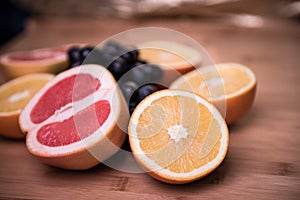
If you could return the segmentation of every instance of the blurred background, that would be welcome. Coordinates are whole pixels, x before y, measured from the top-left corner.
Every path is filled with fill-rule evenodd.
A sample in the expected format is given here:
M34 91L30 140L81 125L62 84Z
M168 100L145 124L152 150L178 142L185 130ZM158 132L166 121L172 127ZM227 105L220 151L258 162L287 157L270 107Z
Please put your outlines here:
M300 21L300 1L290 0L91 0L87 1L75 0L65 0L61 1L51 0L2 0L0 3L0 45L4 44L25 29L27 20L31 18L48 17L81 17L103 19L145 20L154 19L171 19L178 20L182 19L203 20L220 20L227 21L234 25L251 28L257 28L261 26L268 20L288 20L298 25Z

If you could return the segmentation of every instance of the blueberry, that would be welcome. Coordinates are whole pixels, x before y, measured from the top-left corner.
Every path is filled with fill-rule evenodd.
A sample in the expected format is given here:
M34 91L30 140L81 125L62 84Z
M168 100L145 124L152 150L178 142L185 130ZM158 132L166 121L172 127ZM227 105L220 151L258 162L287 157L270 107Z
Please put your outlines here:
M116 80L118 80L129 70L129 66L128 64L123 58L119 57L120 58L115 59L108 67L107 69L112 73Z
M118 43L114 41L108 41L108 43L107 41L103 47L103 50L108 54L111 56L120 56L121 54L126 52L124 48Z
M70 61L73 62L78 61L82 61L81 56L81 49L79 47L75 46L74 46L70 48L69 48L67 53Z
M93 51L94 47L90 46L87 46L85 47L80 50L80 54L82 59L85 59L90 53L91 52Z
M135 109L137 105L137 103L132 101L133 102L129 102L129 110L130 116L132 114Z
M161 68L161 67L158 66L154 64L146 64L142 66L143 69L150 82L154 82L158 81L162 78L163 72Z
M77 67L78 66L82 64L82 62L80 61L73 61L75 62L70 62L69 68Z
M145 98L151 94L155 92L167 88L163 86L158 84L154 84L150 83L152 84L146 84L140 87L136 90L134 92L131 98L130 99L130 103L137 105Z
M126 73L126 78L127 80L131 80L135 82L139 85L144 85L142 84L148 83L149 78L142 67L143 66L138 66L134 65L130 71L129 71L127 75Z
M121 89L126 101L130 101L129 100L133 93L138 87L138 86L135 82L131 81L127 81L123 83L120 86Z
M121 55L121 57L127 61L129 63L135 63L136 62L136 58L133 52L129 51L130 52L127 52Z
M140 59L139 59L135 62L138 63L143 64L147 64L147 61Z
M96 48L92 50L84 60L84 64L98 64L103 66L107 66L111 63L112 59L110 58L105 57L105 54L103 54L102 50Z

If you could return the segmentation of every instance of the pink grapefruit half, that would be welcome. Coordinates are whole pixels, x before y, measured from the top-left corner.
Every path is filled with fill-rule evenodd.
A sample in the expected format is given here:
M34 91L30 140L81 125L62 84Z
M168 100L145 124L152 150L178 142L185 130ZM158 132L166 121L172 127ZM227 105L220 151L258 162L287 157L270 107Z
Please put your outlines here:
M62 45L62 46L46 48L37 49L24 51L20 51L12 52L1 55L0 60L0 65L8 78L15 78L26 74L37 73L58 73L64 71L68 67L68 63L67 50L71 45Z
M82 65L59 74L47 84L35 95L22 112L19 119L20 126L23 132L27 133L26 144L28 151L45 163L54 166L66 169L81 170L90 168L103 161L118 151L125 139L125 134L122 130L126 127L128 122L127 115L124 111L125 103L119 88L110 72L103 67L98 65Z

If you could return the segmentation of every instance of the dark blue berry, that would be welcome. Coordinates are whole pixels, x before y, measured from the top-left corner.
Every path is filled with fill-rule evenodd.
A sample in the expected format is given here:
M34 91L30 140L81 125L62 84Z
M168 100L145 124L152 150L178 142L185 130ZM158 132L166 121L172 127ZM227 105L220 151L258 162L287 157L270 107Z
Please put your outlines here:
M147 75L142 67L143 66L138 66L134 65L131 70L127 73L125 77L126 77L126 80L131 80L135 82L139 85L141 85L145 84L149 82L149 76L147 76Z
M130 101L129 100L133 93L138 87L138 86L135 82L131 81L127 81L121 84L120 85L121 90L124 96L126 101Z
M90 46L87 46L85 47L80 50L80 54L82 59L85 59L90 53L91 52L93 51L94 47Z
M162 77L163 73L162 69L158 66L153 64L146 64L142 66L143 69L150 82L154 82L159 81Z
M113 57L115 56L119 56L124 53L126 52L124 48L118 43L114 41L108 41L108 43L107 41L103 47L103 50L108 54Z
M132 63L131 64L136 62L136 58L133 52L129 51L130 52L127 52L121 55L121 57L127 61L128 63Z
M108 66L107 70L108 69L111 72L116 80L118 80L129 70L129 66L127 62L123 59L120 57L116 59Z
M130 99L130 103L134 104L132 105L137 105L145 98L151 94L155 92L167 88L163 86L158 84L154 84L150 83L152 84L146 84L140 87L136 90L135 91Z
M75 46L74 46L70 48L69 48L67 53L69 58L70 62L81 61L82 61L81 54L81 49L79 47Z
M73 61L75 62L70 62L69 68L77 67L83 63L80 61Z

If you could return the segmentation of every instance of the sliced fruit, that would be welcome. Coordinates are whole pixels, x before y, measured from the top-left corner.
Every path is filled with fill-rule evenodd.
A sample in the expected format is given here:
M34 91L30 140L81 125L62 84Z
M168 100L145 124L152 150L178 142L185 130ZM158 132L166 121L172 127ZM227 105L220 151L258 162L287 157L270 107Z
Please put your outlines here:
M125 103L118 87L111 73L103 67L98 65L81 65L80 67L74 68L66 71L58 75L36 94L21 113L19 121L22 130L27 133L26 141L26 145L29 151L45 163L54 166L66 169L80 170L92 167L114 154L122 144L125 138L124 127L129 122L124 113Z
M211 66L203 67L188 73L183 76L179 78L171 84L170 88L175 89L180 89L194 92L205 98L216 106L223 114L227 123L232 124L243 116L251 107L254 101L256 92L256 87L257 83L255 75L249 68L240 64L234 63L224 63Z
M201 55L195 50L190 47L178 43L166 41L152 41L150 42L146 42L138 45L139 50L140 54L140 58L152 63L160 65L165 73L163 79L161 83L168 85L181 75L194 69L194 67L200 64L201 60Z
M137 107L131 116L128 129L129 133L129 141L134 156L138 162L150 175L159 180L164 182L176 184L187 183L198 179L206 175L218 167L225 157L227 152L229 139L227 126L221 115L216 108L201 97L195 94L186 91L174 90L162 90L152 94L144 99Z
M32 74L23 76L10 81L0 86L0 135L10 138L24 138L25 136L20 129L18 119L21 111L26 105L34 95L36 93L50 80L55 76L51 74L42 73L38 74Z
M4 71L9 78L13 78L27 74L34 73L56 73L60 72L64 70L68 67L68 61L66 52L69 45L65 45L59 47L47 48L25 51L21 51L9 53L5 54L0 57L0 64L4 70Z

